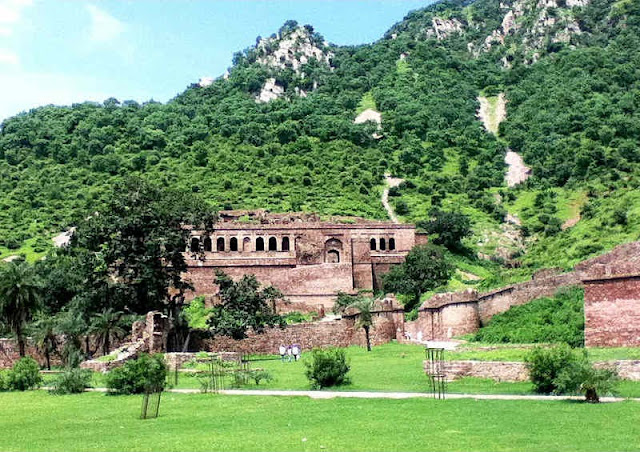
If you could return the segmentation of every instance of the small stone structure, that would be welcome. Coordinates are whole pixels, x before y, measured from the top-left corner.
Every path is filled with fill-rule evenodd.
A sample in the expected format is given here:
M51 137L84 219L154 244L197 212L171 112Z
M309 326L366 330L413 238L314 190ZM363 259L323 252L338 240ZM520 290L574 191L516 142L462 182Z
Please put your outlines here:
M120 366L129 360L134 359L141 353L160 353L166 351L167 337L169 326L167 317L158 311L152 311L147 314L144 322L140 321L135 322L132 326L131 342L127 343L110 353L106 359L105 357L89 360L81 363L81 368L90 369L94 371L105 372Z

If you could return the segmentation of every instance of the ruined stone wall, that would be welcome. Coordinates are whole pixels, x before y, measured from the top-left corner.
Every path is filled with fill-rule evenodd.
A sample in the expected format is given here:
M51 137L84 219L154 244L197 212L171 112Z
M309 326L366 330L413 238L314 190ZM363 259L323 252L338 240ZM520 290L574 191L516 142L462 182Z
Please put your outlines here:
M575 285L581 285L581 274L578 272L570 272L548 277L539 277L526 282L517 284L486 293L482 294L478 296L478 313L481 324L484 325L495 315L506 311L513 306L524 304L541 297L546 297L553 296L559 288Z
M0 339L0 369L11 368L16 361L20 359L19 353L19 349L17 341L13 339ZM46 365L46 360L43 354L37 349L32 341L28 340L26 344L25 354L33 358L43 367ZM60 360L58 356L51 356L51 364L56 365L60 364Z
M247 339L237 340L226 337L219 337L203 340L202 349L213 352L228 351L243 353L256 353L277 354L280 345L299 344L304 351L319 347L346 347L352 345L366 346L365 332L360 328L355 328L356 316L350 316L338 320L288 325L285 329L275 328L270 328L261 334L250 332ZM371 345L380 345L403 337L404 312L399 310L374 313L374 326L370 331Z
M253 273L261 283L278 287L293 304L300 302L318 311L322 305L325 309L331 308L338 292L354 293L359 289L372 289L381 287L380 277L391 265L403 262L406 255L415 244L415 228L411 225L355 220L353 224L326 223L318 221L298 221L293 218L261 218L260 223L221 222L215 225L213 231L192 231L189 251L184 254L189 268L185 279L192 281L195 290L187 295L187 300L199 295L212 296L218 291L213 282L216 270L221 270L234 278ZM269 250L269 243L275 243L275 249ZM283 243L286 238L288 246Z
M466 377L487 378L497 381L512 382L525 381L529 381L529 373L524 362L479 361L467 360L445 361L445 375L448 380L455 380ZM616 361L606 361L594 362L594 367L615 369L621 378L634 381L640 381L640 361L636 360L620 360ZM425 373L428 369L428 361L423 361Z
M635 347L640 346L640 265L621 265L619 266L603 266L594 269L584 280L585 288L584 308L585 312L585 344L589 347Z

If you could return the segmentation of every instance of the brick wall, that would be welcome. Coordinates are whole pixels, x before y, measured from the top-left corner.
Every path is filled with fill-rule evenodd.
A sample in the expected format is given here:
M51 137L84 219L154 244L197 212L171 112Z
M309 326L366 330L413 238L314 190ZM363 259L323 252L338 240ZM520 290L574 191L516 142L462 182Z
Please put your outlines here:
M522 381L527 381L529 378L529 373L524 362L481 361L465 360L445 361L445 373L448 380L455 380L466 377L488 378L497 381L513 382ZM616 361L602 361L593 363L595 368L612 368L618 371L621 378L636 381L640 381L640 360L620 360ZM428 361L425 360L423 364L425 372L428 370Z
M283 329L277 328L270 328L261 334L250 332L248 339L236 340L226 337L217 337L213 339L206 339L202 341L202 349L213 352L228 351L243 353L262 353L277 354L280 345L299 344L303 350L308 350L318 347L344 347L352 345L366 346L365 333L361 328L354 328L357 316L347 316L341 319L330 321L323 321L290 325ZM379 345L403 337L404 313L400 310L374 312L374 326L370 331L371 345Z
M640 345L640 266L628 266L602 266L593 270L584 280L585 288L585 345L591 347L636 347Z

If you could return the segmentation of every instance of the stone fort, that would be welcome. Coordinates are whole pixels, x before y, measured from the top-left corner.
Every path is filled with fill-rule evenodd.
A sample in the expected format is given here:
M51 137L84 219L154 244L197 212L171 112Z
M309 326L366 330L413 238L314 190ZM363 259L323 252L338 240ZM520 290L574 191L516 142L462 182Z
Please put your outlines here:
M402 263L410 250L417 244L426 243L426 235L417 233L414 225L369 220L351 217L338 217L325 220L314 214L299 213L275 214L264 211L224 211L219 213L219 219L211 231L192 230L185 256L188 267L187 278L196 289L188 296L214 296L218 290L213 282L217 269L234 278L253 273L262 284L277 287L291 303L282 310L308 311L332 307L338 292L355 293L359 290L375 290L381 288L381 277L392 265Z

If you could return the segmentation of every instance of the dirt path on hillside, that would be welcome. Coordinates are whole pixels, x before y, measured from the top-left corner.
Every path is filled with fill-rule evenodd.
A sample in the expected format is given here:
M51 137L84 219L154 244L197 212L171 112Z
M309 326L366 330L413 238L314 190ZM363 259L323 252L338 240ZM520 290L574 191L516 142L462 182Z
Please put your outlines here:
M390 188L399 186L405 180L400 178L394 178L387 172L384 177L385 177L385 187L382 194L381 201L384 207L387 212L389 217L393 223L401 223L395 214L395 213L388 200L389 196L389 192Z
M487 131L494 134L497 134L500 123L506 118L506 99L503 92L497 96L497 100L493 109L492 106L487 97L481 96L477 98L480 104L480 108L478 112L478 117L483 123Z
M505 180L508 187L512 187L521 183L527 180L531 173L531 169L527 166L525 164L521 156L508 148L505 157L505 162L507 166L507 170L505 176Z

